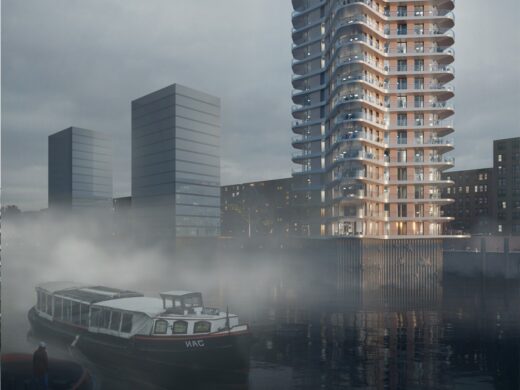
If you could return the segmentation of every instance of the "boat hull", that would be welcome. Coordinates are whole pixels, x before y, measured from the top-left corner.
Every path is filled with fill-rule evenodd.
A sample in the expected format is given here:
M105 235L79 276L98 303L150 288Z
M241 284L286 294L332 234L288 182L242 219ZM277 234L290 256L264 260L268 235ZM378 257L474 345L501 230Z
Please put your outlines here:
M179 369L186 369L203 370L217 372L229 371L247 372L249 365L249 356L251 337L249 330L238 332L222 332L203 335L177 337L179 336L155 337L138 335L128 339L102 334L90 333L84 328L72 326L64 323L55 323L39 316L33 308L28 315L33 331L71 344L79 336L75 345L83 355L96 364L105 363L135 369L144 370L155 375L171 375Z

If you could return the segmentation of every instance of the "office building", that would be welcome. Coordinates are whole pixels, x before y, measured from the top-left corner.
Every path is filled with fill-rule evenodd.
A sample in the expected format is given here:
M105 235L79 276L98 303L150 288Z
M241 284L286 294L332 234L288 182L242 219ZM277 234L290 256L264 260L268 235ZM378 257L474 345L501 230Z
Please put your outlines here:
M300 210L296 205L300 193L292 191L292 178L280 179L229 185L221 187L221 211L222 215L221 226L221 235L227 237L245 237L249 238L260 237L288 237L301 235Z
M74 127L69 128L48 136L48 193L49 209L54 210L58 209L67 210L110 210L112 206L112 161L111 140L105 135L96 131Z
M443 234L443 225L450 220L441 214L441 207L450 201L441 197L442 188L452 183L441 178L442 171L453 166L453 160L444 154L453 148L452 141L444 137L454 131L450 118L454 112L450 99L455 95L450 82L454 79L453 23L453 0L409 1L355 1L293 0L293 81L293 131L297 136L292 145L299 150L292 160L302 167L294 173L295 187L305 194L311 205L319 209L310 222L311 236L346 236L372 238L440 238Z
M491 232L494 220L493 211L493 168L476 169L444 172L442 176L444 180L449 180L454 182L454 184L443 189L443 198L452 198L454 202L444 207L443 212L445 216L449 216L454 218L447 226L449 232L460 233L483 234L487 234Z
M496 226L494 234L505 235L516 235L520 234L520 137L497 140L493 141L493 159L494 187L496 191L496 197L494 205L494 209L496 214Z
M216 97L177 84L173 84L132 101L132 198L133 224L142 236L153 241L165 241L181 237L217 237L220 233L220 99Z

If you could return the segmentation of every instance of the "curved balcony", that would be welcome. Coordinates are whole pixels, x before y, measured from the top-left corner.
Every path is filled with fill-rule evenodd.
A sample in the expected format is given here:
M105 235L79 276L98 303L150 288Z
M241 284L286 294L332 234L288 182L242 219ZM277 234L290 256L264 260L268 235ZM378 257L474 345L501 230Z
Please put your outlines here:
M295 163L301 163L304 161L315 158L321 157L322 153L320 152L311 152L303 150L301 152L293 153L292 156L292 161Z
M323 169L315 168L314 169L306 165L303 165L300 169L292 168L292 175L294 176L309 175L320 174L325 172Z
M319 141L323 139L323 136L319 135L301 135L303 136L296 137L292 137L292 146L296 148L299 148L311 142L314 142Z
M389 123L388 119L384 118L377 118L376 116L372 116L365 114L361 111L357 111L355 112L349 112L340 114L333 120L334 126L332 132L334 132L336 127L342 124L347 123L360 122L358 121L366 122L381 129L386 130Z

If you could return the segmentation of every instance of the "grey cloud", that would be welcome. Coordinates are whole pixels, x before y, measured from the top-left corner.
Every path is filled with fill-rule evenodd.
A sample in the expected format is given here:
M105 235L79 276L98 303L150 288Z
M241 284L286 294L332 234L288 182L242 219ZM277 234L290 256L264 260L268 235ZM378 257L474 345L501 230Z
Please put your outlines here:
M162 0L150 1L128 0L47 0L3 0L2 5L2 136L3 203L17 203L23 209L46 208L46 180L31 175L42 175L47 165L47 135L72 125L100 130L111 134L114 140L114 187L116 196L130 194L130 100L169 84L176 82L222 97L222 184L290 176L291 160L290 108L291 104L290 0L270 0L257 1L235 0ZM508 28L512 35L519 4L514 0L503 0L504 6L492 7L487 0L457 1L456 50L456 143L457 169L489 165L492 138L518 135L518 67L519 39L503 40ZM508 58L501 58L505 52L510 53Z

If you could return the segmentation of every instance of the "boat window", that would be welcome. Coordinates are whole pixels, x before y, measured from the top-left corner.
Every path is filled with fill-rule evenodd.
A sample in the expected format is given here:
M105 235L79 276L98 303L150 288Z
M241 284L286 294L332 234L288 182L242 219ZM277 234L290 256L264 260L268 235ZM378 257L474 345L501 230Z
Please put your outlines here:
M54 297L54 318L58 319L62 319L62 309L63 299L59 297Z
M72 303L72 307L71 311L72 315L72 319L71 322L75 324L79 324L80 322L80 303L78 302L73 301Z
M52 296L45 294L46 301L46 305L45 312L50 315L52 315Z
M98 308L93 308L91 309L91 313L90 326L93 327L100 327L101 323L101 310Z
M64 299L63 302L63 320L66 321L71 321L71 301L66 299Z
M112 315L111 319L110 328L112 330L119 331L121 320L121 313L116 311L112 311Z
M130 333L132 329L132 314L124 313L122 319L121 332L128 333Z
M159 334L166 334L168 323L166 320L158 320L155 322L154 333Z
M202 305L201 298L201 297L197 295L192 295L194 296L189 296L184 298L184 306L187 307L199 307Z
M172 328L172 333L175 334L186 334L187 332L188 323L185 321L175 321Z
M37 304L36 306L38 310L42 310L42 300L43 302L42 296L43 294L41 293L43 292L37 291Z
M101 322L100 327L108 329L109 328L110 318L110 311L108 310L104 310L104 308L101 312Z
M211 323L207 321L199 321L195 323L194 328L194 333L205 333L210 332L211 328Z
M80 324L83 326L88 326L89 314L89 306L86 304L81 304L80 307Z

